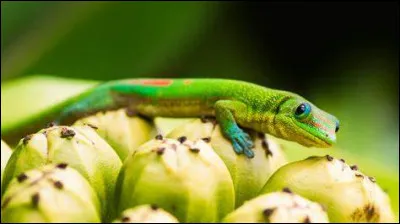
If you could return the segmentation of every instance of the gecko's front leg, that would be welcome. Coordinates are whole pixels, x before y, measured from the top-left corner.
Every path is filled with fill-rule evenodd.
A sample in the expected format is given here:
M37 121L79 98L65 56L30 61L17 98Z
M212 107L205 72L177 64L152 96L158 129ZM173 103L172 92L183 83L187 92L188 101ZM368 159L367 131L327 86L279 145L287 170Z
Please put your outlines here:
M230 140L233 146L234 150L238 155L243 153L249 158L254 158L254 153L252 149L254 145L249 135L240 128L237 124L235 119L235 115L238 116L244 116L247 112L247 106L243 103L237 101L227 100L218 100L214 106L215 110L216 118L221 127L224 136Z

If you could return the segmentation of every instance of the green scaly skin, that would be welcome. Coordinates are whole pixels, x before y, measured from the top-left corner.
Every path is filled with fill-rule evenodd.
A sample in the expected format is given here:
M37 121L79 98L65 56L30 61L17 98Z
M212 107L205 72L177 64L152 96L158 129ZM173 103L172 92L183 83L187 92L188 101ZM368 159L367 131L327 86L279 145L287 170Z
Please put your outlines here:
M64 102L8 130L2 130L2 138L9 142L14 142L26 135L37 131L51 122L60 125L69 125L80 118L102 111L126 108L131 113L149 118L160 117L188 117L211 116L215 117L221 126L224 136L232 142L236 154L244 154L251 159L254 155L252 149L253 143L250 137L242 128L252 129L259 132L270 134L283 139L296 142L304 146L324 148L329 147L336 142L336 133L339 127L339 120L332 115L320 109L299 95L286 91L277 90L242 81L222 79L126 79L106 82Z

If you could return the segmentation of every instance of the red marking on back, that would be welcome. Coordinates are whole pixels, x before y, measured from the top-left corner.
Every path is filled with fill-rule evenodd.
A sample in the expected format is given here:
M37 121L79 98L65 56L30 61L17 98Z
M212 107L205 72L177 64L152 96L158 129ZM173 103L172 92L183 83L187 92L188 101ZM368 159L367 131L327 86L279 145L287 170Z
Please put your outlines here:
M149 86L168 86L172 84L173 82L173 80L169 79L143 79L145 80L140 80L140 84L142 85Z
M187 79L185 80L184 81L184 85L189 85L193 82L192 81Z

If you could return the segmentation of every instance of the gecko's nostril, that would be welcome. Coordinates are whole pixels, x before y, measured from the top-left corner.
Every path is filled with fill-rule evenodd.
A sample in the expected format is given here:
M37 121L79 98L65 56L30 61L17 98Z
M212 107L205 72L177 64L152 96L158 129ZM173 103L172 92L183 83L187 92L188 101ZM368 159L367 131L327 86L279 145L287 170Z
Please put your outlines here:
M339 122L337 120L336 124L335 133L337 133L339 129Z

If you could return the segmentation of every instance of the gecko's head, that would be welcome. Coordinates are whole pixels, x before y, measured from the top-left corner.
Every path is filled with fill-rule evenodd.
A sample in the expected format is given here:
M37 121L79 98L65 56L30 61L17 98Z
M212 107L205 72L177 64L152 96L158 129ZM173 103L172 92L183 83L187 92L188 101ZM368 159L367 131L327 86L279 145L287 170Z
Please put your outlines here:
M281 103L277 109L275 120L275 134L280 137L286 139L297 142L302 145L309 147L315 147L324 148L329 147L336 142L336 134L339 129L339 120L334 116L318 108L308 101L298 96L290 97ZM284 129L279 129L279 127L291 127Z

